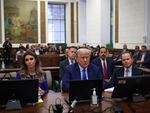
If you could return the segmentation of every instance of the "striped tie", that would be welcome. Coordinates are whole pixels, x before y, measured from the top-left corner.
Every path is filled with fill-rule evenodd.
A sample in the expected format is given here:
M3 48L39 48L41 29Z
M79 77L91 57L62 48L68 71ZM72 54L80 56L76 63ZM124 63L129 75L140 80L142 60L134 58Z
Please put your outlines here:
M126 68L124 77L128 77L129 71L129 69L127 69Z

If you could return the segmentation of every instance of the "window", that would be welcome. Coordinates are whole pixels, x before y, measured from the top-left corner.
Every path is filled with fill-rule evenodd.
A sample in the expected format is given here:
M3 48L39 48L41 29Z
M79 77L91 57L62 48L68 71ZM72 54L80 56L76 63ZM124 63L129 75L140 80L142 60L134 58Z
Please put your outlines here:
M65 30L66 32L65 27L65 5L63 4L50 4L49 2L48 7L48 43L65 43L65 38L66 40L65 34Z

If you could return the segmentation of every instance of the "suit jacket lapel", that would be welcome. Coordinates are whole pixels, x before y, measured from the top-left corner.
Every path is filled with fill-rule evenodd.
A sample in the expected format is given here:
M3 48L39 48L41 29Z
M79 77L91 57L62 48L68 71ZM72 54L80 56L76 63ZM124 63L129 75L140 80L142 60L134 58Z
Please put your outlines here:
M75 66L75 71L74 69L75 72L73 73L76 73L76 78L80 80L81 80L81 74L79 66L76 62L74 66Z
M102 70L103 74L104 73L103 70L101 59L99 57L99 64L100 68L99 66L100 70Z
M93 70L90 64L87 69L88 77L88 79L92 79L91 80L95 78L96 75L93 75L97 73L95 72L93 72Z
M137 69L134 67L132 67L132 73L133 77L135 75L137 75Z
M124 75L124 67L122 67L120 71L120 75L118 75L123 77Z

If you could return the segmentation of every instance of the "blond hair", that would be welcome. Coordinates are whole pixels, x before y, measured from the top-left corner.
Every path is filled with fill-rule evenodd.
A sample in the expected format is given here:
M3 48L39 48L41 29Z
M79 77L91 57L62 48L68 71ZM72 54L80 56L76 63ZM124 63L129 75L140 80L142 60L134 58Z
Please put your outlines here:
M88 54L90 57L91 53L91 50L90 50L86 48L81 48L79 49L78 49L76 53L77 53L77 57L78 56L81 54Z

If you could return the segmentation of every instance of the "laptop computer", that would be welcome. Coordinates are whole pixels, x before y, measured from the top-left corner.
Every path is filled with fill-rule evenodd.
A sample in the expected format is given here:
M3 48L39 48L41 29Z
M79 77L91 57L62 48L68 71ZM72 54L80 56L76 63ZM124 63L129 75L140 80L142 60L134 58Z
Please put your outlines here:
M101 101L103 86L102 87L103 83L103 80L101 79L97 79L93 80L74 80L70 81L69 94L69 103L71 103L76 99L78 103L85 102L89 102L91 101L91 97L93 93L93 88L96 88L96 95L98 96L98 100Z

